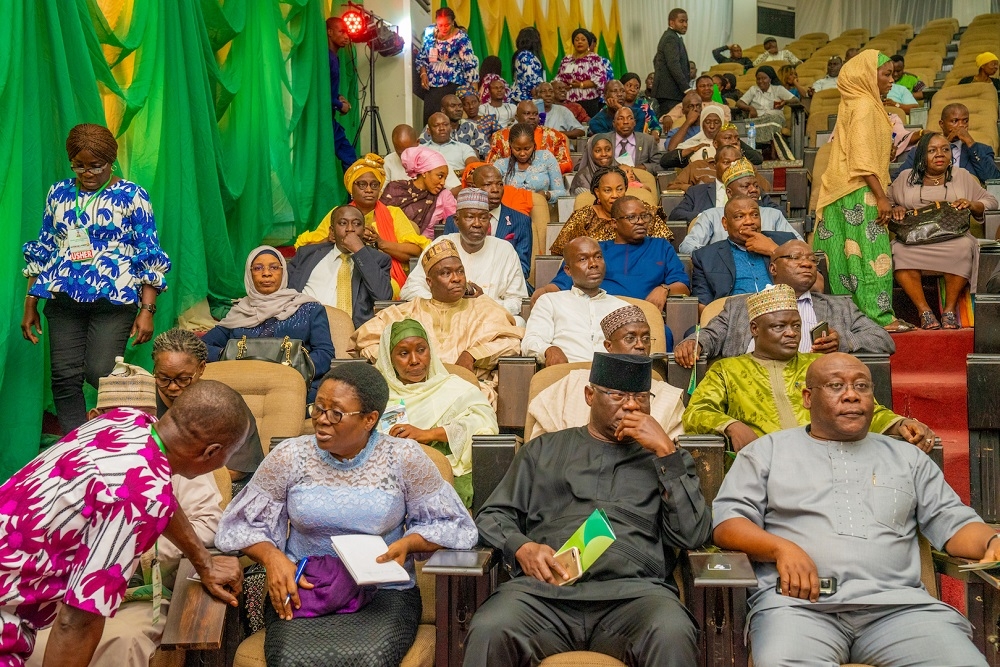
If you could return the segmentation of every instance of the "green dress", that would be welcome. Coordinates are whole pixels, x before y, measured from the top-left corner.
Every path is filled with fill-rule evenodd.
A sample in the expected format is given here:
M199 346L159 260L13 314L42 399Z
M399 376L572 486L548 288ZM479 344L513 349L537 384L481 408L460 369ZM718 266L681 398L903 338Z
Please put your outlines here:
M828 259L830 292L834 294L849 294L859 309L878 324L884 326L896 320L892 305L893 274L889 234L885 226L877 222L878 212L875 197L868 186L864 186L823 207L820 212L813 243L816 250L824 251Z

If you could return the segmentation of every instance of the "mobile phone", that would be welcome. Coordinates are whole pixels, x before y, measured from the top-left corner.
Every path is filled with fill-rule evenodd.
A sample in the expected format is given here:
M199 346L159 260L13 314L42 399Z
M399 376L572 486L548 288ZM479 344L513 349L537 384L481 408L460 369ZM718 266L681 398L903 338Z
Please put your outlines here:
M822 595L832 595L836 593L838 588L836 577L821 577L819 580L819 587L820 585L819 594ZM778 594L782 594L780 577L776 585L776 591Z
M564 569L570 577L557 585L562 586L575 582L582 574L582 569L579 548L574 546L562 552L556 554L554 558Z
M810 330L811 341L815 344L818 339L827 336L829 332L829 327L828 322L822 321Z

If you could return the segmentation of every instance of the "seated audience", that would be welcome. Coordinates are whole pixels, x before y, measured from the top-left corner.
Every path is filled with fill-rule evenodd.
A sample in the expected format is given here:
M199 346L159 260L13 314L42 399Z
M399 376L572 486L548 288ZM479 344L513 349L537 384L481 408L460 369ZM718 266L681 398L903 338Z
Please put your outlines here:
M450 170L458 173L462 172L467 164L478 161L478 156L472 147L453 138L451 123L447 115L442 112L437 112L429 118L426 130L431 141L421 143L427 147L441 154L447 162Z
M612 141L615 159L620 163L653 172L658 171L662 152L659 150L658 141L650 135L635 131L636 124L631 108L623 106L619 108L614 117L614 131L600 135Z
M509 90L507 82L499 76L490 81L487 88L490 98L479 107L479 115L494 117L501 129L508 127L515 122L516 105L507 101Z
M685 192L693 186L700 183L715 183L718 179L718 165L714 157L707 160L692 160L678 172L673 181L668 184L666 190L679 190ZM763 155L739 139L735 125L727 124L722 127L713 141L713 146L717 154L725 146L740 148L738 157L744 157L754 165L760 165L763 161ZM767 191L771 186L766 180L758 176L758 183L763 191ZM670 159L669 153L665 153L661 161L661 166Z
M977 74L972 76L966 76L959 81L959 84L975 83L982 82L991 83L997 90L1000 96L1000 80L995 78L1000 68L1000 60L997 56L990 52L983 52L976 59L976 64L978 68Z
M405 181L391 181L385 185L380 201L387 206L400 208L421 234L427 238L432 240L435 225L443 222L455 212L455 198L451 191L447 189L447 175L452 173L446 160L440 153L423 146L418 146L405 149L400 157L410 179Z
M800 104L799 100L781 85L774 70L769 66L759 66L756 72L756 85L752 86L737 102L737 107L746 113L755 123L757 146L761 147L765 144L774 142L779 155L786 152L782 146L781 132L785 124L785 118L782 109L787 104L795 105Z
M744 73L753 66L753 61L743 55L742 47L738 44L732 44L722 46L712 50L712 55L716 62L720 64L729 63L736 63L742 65L744 69ZM728 51L730 56L722 55Z
M322 377L328 369L335 353L331 337L328 317L323 305L314 298L288 287L288 272L284 257L274 247L263 245L251 251L245 263L244 285L248 295L236 302L225 317L202 338L208 349L209 362L218 361L230 340L238 340L245 336L249 338L288 338L300 340L315 366L315 375L308 390L307 401L312 402Z
M718 434L728 437L733 450L737 452L760 437L779 430L805 426L809 421L809 413L801 392L809 366L824 355L799 352L801 322L794 290L791 286L782 284L748 297L745 301L754 348L752 352L715 361L693 393L683 418L685 434ZM901 417L876 402L874 420L871 424L872 431L901 437L927 452L932 448L935 435L928 427L918 421ZM774 379L781 377L782 385L776 387Z
M415 130L410 125L400 124L393 129L391 140L393 145L394 151L385 156L383 166L386 173L385 183L396 181L407 181L411 179L402 163L401 156L406 149L419 146L418 138ZM460 185L458 177L449 170L445 178L444 187L451 189ZM320 242L328 235L324 232L321 236L314 241L296 241L296 247L308 242Z
M903 87L911 93L915 99L920 100L924 98L923 91L926 86L926 84L918 79L914 74L905 71L905 58L901 55L894 55L889 57L893 64L893 79L895 83Z
M531 309L521 346L523 355L535 357L538 362L547 366L591 360L594 352L603 350L605 338L600 321L610 313L626 305L623 301L607 294L600 286L605 276L605 264L600 246L591 238L581 236L569 242L564 251L563 271L569 275L572 282L570 289L546 294L537 300Z
M152 350L153 378L156 387L155 396L155 415L160 420L173 405L175 400L191 386L201 380L208 358L208 350L205 342L193 332L173 327L154 338ZM248 407L246 411L249 424L249 431L244 444L233 453L226 465L233 483L233 492L237 492L244 486L238 482L251 476L259 466L264 457L256 420Z
M580 104L567 99L569 87L566 82L559 79L554 79L551 83L553 89L554 99L555 103L564 106L571 112L579 123L586 124L590 121L590 116Z
M884 100L884 105L886 106L899 108L903 113L907 114L913 109L921 105L909 90L897 83L893 83Z
M530 216L534 205L533 193L529 190L503 185L501 174L500 181L502 188L501 200L503 205L526 216ZM481 167L489 165L495 169L492 164L485 162L476 162L466 166L461 178L461 188L475 187L473 173ZM452 217L446 223L445 232L450 233L457 231Z
M793 95L800 100L806 96L806 90L799 87L799 83L798 74L795 66L789 65L784 65L778 71L778 75L781 85Z
M624 106L628 106L632 111L635 118L638 131L649 134L657 140L662 130L651 102L639 98L640 88L640 78L636 73L628 72L621 77L621 82L624 88L622 101Z
M555 103L552 84L543 81L535 89L535 94L540 100L539 110L540 116L544 116L543 126L565 134L569 139L573 139L585 136L587 132L586 127L582 125L566 107Z
M913 246L900 241L899 235L891 243L894 277L920 312L920 326L924 329L959 329L960 325L955 312L962 293L969 286L974 294L978 279L979 244L967 230L964 235L947 240ZM947 139L939 133L925 133L914 151L916 155L912 169L904 169L891 184L887 194L892 206L892 219L898 222L904 221L907 210L920 209L934 202L947 202L955 209L968 210L974 219L982 221L986 210L997 210L998 202L968 171L952 164L952 148ZM946 288L940 321L935 317L924 292L921 277L925 273L934 275L943 274Z
M539 664L546 656L577 650L601 652L634 665L689 666L697 663L697 629L670 584L677 549L698 548L708 536L710 520L701 492L695 461L668 436L655 418L650 416L651 362L641 356L596 353L583 398L590 407L590 424L540 436L521 447L501 482L476 517L482 544L501 550L512 579L500 585L472 618L465 652L467 667ZM596 509L605 509L617 540L572 586L558 587L568 573L554 558L555 552ZM573 633L534 630L552 627L573 628Z
M600 167L595 171L591 181L591 191L595 197L594 204L575 210L562 228L550 250L552 255L561 255L570 240L585 235L598 241L614 240L617 235L617 228L612 212L614 203L627 193L628 177L622 168L614 167ZM646 231L649 236L667 239L673 238L673 234L656 212L653 206L643 203L645 210L651 216Z
M572 370L563 377L538 393L528 405L528 414L535 420L530 433L525 434L528 441L543 434L586 425L589 415L587 405L577 399L589 381L590 368ZM601 322L603 349L612 354L632 354L649 357L651 351L651 330L641 308L631 304L627 304L605 316ZM650 413L671 439L683 434L681 422L684 409L682 390L654 377L651 386Z
M450 139L471 147L479 159L485 158L489 150L489 135L483 133L475 122L463 118L464 109L462 101L456 95L447 95L442 98L441 105L441 112L450 120ZM419 139L419 144L426 145L432 143L431 133L428 126L422 133ZM436 143L448 143L437 139L432 139Z
M392 258L372 245L366 245L364 239L365 228L363 214L354 206L344 205L332 211L328 240L323 243L311 244L300 249L288 265L288 284L289 288L315 299L325 306L337 308L350 315L356 329L373 316L375 300L392 300L394 291L390 275ZM373 183L377 192L377 181L373 179Z
M558 198L567 194L559 163L550 151L543 149L537 149L531 126L521 123L517 123L510 128L509 143L510 157L501 157L494 162L494 166L503 174L505 184L540 193L549 203L555 203Z
M529 297L518 254L511 244L490 234L490 209L489 198L486 192L477 188L466 188L459 193L455 220L458 232L440 236L431 244L431 248L447 240L454 245L464 268L469 285L479 295L485 295L507 310L517 320L520 316L522 299ZM408 301L418 297L425 299L432 298L423 266L418 263L400 294L401 298Z
M838 351L853 353L894 354L896 346L888 333L861 312L850 299L812 291L818 279L818 259L805 241L795 240L784 243L775 250L768 269L775 285L790 285L795 292L802 330L799 347L799 352L825 354ZM693 334L676 345L674 349L675 361L684 368L692 368L697 358L704 353L709 359L738 356L753 350L754 343L750 333L746 301L748 297L730 297L721 311L700 329L697 337ZM826 324L826 334L814 340L809 333L821 322Z
M942 134L951 144L951 164L969 172L985 185L986 180L1000 179L1000 169L996 167L994 152L991 146L975 141L969 132L969 109L962 103L952 103L942 109L939 125ZM909 151L902 163L901 170L913 168L916 155L916 151Z
M667 142L666 150L661 157L660 164L665 168L678 168L686 165L693 159L708 160L715 156L715 141L723 126L723 114L721 105L712 103L702 105L700 116L696 116L692 113L687 116L675 135ZM688 139L682 139L686 136L689 124L695 123L699 124L700 129L695 135Z
M696 82L691 90L685 93L681 104L676 105L670 110L660 110L664 114L660 119L668 138L672 137L673 128L678 128L693 108L697 108L697 112L700 116L701 105L714 103L719 104L714 98L714 82L710 76L705 75L697 78ZM724 122L731 122L731 112L728 106L724 106L725 117ZM690 136L684 138L691 138L698 130L698 126L693 126L693 131L689 130Z
M570 156L567 137L560 132L547 127L540 126L538 106L531 100L517 104L516 123L527 125L534 140L535 149L549 151L555 158L562 173L569 173L574 167ZM511 153L511 141L510 134L513 128L508 127L495 134L492 138L490 151L487 158L487 162L495 162L499 159L509 157Z
M859 53L860 53L860 49L856 47L851 47L846 50L844 60L845 63L850 60Z
M728 238L701 248L692 253L692 294L698 298L701 309L720 297L759 292L772 283L768 270L769 261L773 252L779 245L797 238L793 233L772 231L761 232L761 211L756 201L748 197L734 197L727 202L722 219Z
M624 105L624 87L621 81L611 79L604 85L603 98L605 103L599 112L591 117L588 125L592 135L610 132L613 128L615 113Z
M765 50L753 61L753 66L761 66L764 62L784 61L791 65L795 66L799 65L802 61L790 51L786 49L778 50L777 40L773 37L769 37L764 40L763 45Z
M412 319L405 319L385 328L382 334L376 366L388 383L389 397L386 410L401 410L404 417L390 427L387 435L415 441L441 451L448 459L454 474L454 486L465 507L471 507L473 497L472 474L472 438L478 435L495 435L499 433L496 414L479 389L460 377L449 373L431 347L428 334L420 323Z
M490 209L490 218L488 234L511 243L518 255L525 281L529 275L532 244L532 230L530 216L507 205L504 200L507 190L517 190L504 185L502 175L494 165L480 163L472 172L472 184L464 187L473 186L486 192ZM453 234L459 232L453 217L445 226L445 234Z
M382 331L394 322L409 318L418 320L428 332L430 341L444 362L462 366L476 374L484 391L495 404L496 368L500 356L517 356L524 330L514 325L513 316L491 299L476 298L477 294L468 285L458 249L452 241L445 240L431 246L420 259L431 294L429 300L421 297L386 308L357 330L352 337L356 353L370 362L377 360Z
M241 551L266 569L270 605L265 605L265 655L268 664L398 665L414 641L421 614L420 594L415 585L413 554L425 554L443 548L468 549L476 544L476 529L459 496L416 441L381 434L376 428L390 396L386 381L376 369L366 364L343 364L332 369L325 377L310 411L316 433L286 440L272 450L250 483L223 513L215 543L223 551ZM359 534L380 535L389 546L378 562L397 561L409 574L409 581L368 588L357 587L331 546L331 536ZM336 594L312 591L315 585L336 581ZM303 578L296 580L296 564L308 557Z
M727 235L721 231L723 208L731 197L748 197L756 201L761 208L761 221L767 220L767 230L773 232L775 228L788 227L784 231L792 231L779 206L764 190L769 184L753 167L749 160L737 158L727 165L727 160L733 157L734 149L728 147L725 158L715 163L715 180L711 183L701 183L691 186L670 213L670 219L691 221L714 208L718 209L701 223L698 235L687 245L692 251L709 243L709 233L720 241Z
M837 83L840 70L843 65L843 59L839 56L834 55L828 59L827 64L826 76L816 80L807 90L808 97L812 97L817 92L830 89L837 89Z
M723 549L744 550L753 561L758 585L749 598L748 637L755 665L856 663L926 667L946 665L986 666L986 661L970 640L971 625L959 612L929 595L922 583L917 531L935 547L953 556L988 561L1000 560L1000 546L995 530L962 503L931 458L902 443L871 432L874 408L870 373L861 362L843 353L817 360L807 372L801 394L809 425L768 435L739 453L714 502L714 542ZM829 594L820 591L819 577L835 577L837 590Z
M225 465L232 453L242 446L247 434L246 405L238 393L219 382L204 381L187 391L161 420L132 407L118 408L89 421L46 450L0 485L0 540L0 577L6 586L0 610L0 655L6 665L21 666L34 653L36 632L51 625L44 664L65 663L72 657L77 664L88 665L98 647L105 625L123 603L129 581L143 553L153 548L162 534L190 558L209 593L235 607L242 587L242 571L236 558L210 555L173 495L171 474L193 480ZM105 386L106 407L113 406Z
M154 611L151 586L155 557L164 588L174 589L176 572L184 552L169 539L157 540L156 550L149 549L139 557L139 566L128 581L123 601L113 616L104 622L103 633L89 664L95 667L147 667L159 644L166 622L167 605ZM221 511L222 498L212 472L189 479L176 473L170 479L174 497L200 543L207 549L212 549ZM140 367L122 363L119 356L119 362L110 376L100 379L96 407L87 414L91 420L118 408L129 408L151 415L156 413L158 400L153 377ZM32 655L25 663L28 667L42 667L52 628L38 630Z
M590 191L591 181L596 171L601 168L615 166L621 169L627 176L627 187L646 187L636 179L633 167L626 165L619 164L615 158L612 140L604 136L590 137L582 156L576 172L570 185L569 194L573 196Z
M742 96L742 92L737 88L737 81L735 75L731 73L725 73L717 75L713 75L713 81L718 88L721 96L728 107L735 108L735 102Z
M495 116L479 115L480 102L479 98L474 90L468 90L463 92L461 100L464 113L469 122L474 123L476 127L482 135L486 141L486 154L488 154L490 138L497 132L502 129L497 121ZM481 158L485 159L485 155L481 154Z

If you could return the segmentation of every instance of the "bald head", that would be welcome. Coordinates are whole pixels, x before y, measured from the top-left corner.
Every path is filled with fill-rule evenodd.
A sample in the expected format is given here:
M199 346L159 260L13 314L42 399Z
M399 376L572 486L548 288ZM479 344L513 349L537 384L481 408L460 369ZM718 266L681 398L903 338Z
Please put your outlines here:
M816 258L812 248L805 241L791 240L781 245L773 252L769 270L776 284L787 284L795 290L796 296L800 296L811 290L817 279L818 268Z
M581 236L570 241L565 247L563 252L564 262L564 269L570 277L577 288L592 296L597 294L605 276L606 265L599 245L593 238Z
M849 354L837 352L821 356L812 363L806 373L806 387L803 391L803 406L811 412L811 435L817 439L852 443L866 437L871 424L874 407L873 388L870 371L861 361Z
M413 127L406 124L400 124L393 129L391 138L395 153L399 156L406 148L410 148L418 145L418 137Z
M616 110L622 105L625 93L624 85L618 80L611 79L605 85L603 93L606 105L612 111Z
M730 199L725 206L722 223L729 234L730 240L741 246L745 246L747 240L751 234L761 231L761 218L758 203L754 200L747 197L739 196Z
M526 100L521 102L517 105L515 114L517 122L528 125L533 129L539 126L539 115L538 108L534 101L530 100Z
M428 118L427 128L433 142L440 144L448 143L451 137L452 128L450 119L444 112L435 112Z

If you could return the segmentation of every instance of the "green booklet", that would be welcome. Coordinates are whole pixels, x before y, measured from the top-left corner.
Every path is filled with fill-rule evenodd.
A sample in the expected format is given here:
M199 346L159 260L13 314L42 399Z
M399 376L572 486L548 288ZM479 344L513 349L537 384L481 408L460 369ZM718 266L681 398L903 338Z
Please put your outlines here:
M586 571L607 549L614 542L616 538L607 516L603 509L597 508L556 553L561 553L573 547L578 547L580 554L582 571Z

